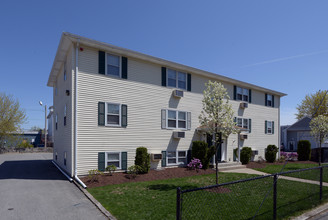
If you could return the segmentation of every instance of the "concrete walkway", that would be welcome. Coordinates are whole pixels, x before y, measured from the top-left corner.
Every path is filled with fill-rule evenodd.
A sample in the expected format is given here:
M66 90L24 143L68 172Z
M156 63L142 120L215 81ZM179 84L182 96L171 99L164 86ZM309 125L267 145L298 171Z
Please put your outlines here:
M226 170L218 171L222 172L237 173L254 174L259 175L270 175L270 174L259 171L253 169L247 168L241 168L243 169ZM320 185L320 182L318 181L316 181L304 179L292 177L279 175L278 179L283 179L293 181L306 183ZM323 182L323 186L328 186L328 183Z

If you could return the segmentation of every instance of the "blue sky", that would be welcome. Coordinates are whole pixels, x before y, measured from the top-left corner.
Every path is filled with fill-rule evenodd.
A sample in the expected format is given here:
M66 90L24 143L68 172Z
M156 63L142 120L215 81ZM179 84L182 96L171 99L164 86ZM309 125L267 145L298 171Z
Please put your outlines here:
M82 1L33 1L25 1L5 0L0 2L0 26L1 30L0 41L0 92L11 94L20 101L28 116L28 122L22 126L28 128L35 126L44 127L44 112L38 103L40 99L48 105L52 105L52 90L46 84L62 31L66 31L151 55L244 81L289 94L281 99L281 124L292 124L295 120L296 107L306 95L321 90L327 89L328 75L328 31L327 27L328 15L328 1L279 0L273 1L254 0L214 1L177 0L156 1L152 0L144 1L116 1L112 0Z

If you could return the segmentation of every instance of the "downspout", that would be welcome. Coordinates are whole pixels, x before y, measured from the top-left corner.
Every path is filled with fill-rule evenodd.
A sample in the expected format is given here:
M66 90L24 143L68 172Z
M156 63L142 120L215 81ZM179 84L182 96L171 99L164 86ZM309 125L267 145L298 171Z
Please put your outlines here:
M74 117L74 157L74 178L83 188L87 188L87 186L78 178L77 173L77 103L78 97L77 93L78 93L77 87L78 67L78 52L80 39L79 38L76 44L76 48L75 55L76 55L75 60L75 98Z
M279 101L278 116L278 159L280 159L281 147L281 137L280 139L281 135L280 120L280 99L279 97Z

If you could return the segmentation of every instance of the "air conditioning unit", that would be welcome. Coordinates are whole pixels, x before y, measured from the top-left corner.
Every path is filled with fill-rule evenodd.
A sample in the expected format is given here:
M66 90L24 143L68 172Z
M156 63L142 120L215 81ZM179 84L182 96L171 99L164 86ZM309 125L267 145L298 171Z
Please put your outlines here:
M258 150L252 150L252 154L254 155L258 155Z
M185 132L173 132L173 137L175 138L179 138L177 139L181 138L185 138Z
M240 134L240 139L244 140L248 138L248 135L246 134Z
M173 93L174 96L178 98L184 97L184 91L180 90L174 90Z
M151 154L151 161L160 161L162 158L162 154Z
M241 102L240 104L240 108L248 108L248 103L246 102Z

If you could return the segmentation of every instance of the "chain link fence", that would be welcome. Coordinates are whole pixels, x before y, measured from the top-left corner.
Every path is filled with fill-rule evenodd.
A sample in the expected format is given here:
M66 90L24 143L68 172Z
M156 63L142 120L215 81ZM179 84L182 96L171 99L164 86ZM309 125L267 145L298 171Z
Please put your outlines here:
M324 182L328 182L328 166L319 167L290 171L247 179L194 189L185 190L177 189L177 219L272 219L280 219L292 216L302 211L313 208L323 200L328 199L328 187L323 186Z

